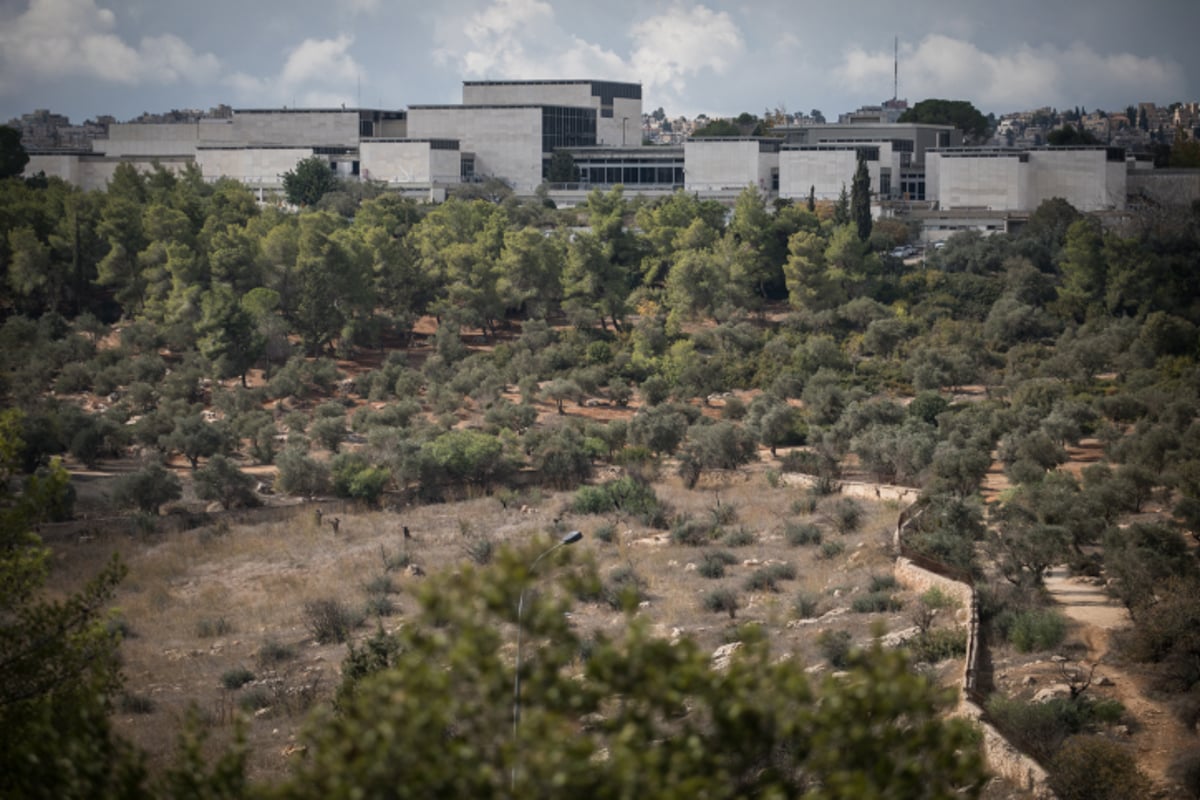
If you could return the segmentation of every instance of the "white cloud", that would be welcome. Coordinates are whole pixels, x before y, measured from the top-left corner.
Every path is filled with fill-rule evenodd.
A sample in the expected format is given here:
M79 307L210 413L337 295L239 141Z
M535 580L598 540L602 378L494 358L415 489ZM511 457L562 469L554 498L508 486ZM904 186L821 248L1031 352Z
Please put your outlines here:
M347 51L353 40L348 35L342 35L334 39L306 39L289 53L279 79L285 86L297 86L315 82L322 83L353 82L360 73L360 68Z
M365 75L363 68L349 53L354 38L347 35L341 35L333 39L306 39L287 53L278 75L263 77L239 73L229 76L224 82L236 92L241 102L331 107L341 104L353 105L360 77Z
M915 46L902 46L900 56L900 95L914 99L941 97L970 100L982 108L1002 109L1025 108L1041 105L1073 105L1082 102L1128 102L1128 98L1144 97L1149 90L1163 97L1172 97L1183 85L1181 69L1175 63L1152 57L1141 57L1126 53L1101 54L1080 42L1065 48L1020 46L996 53L987 52L968 41L938 34L927 36ZM890 88L893 65L891 52L854 48L847 52L834 74L845 88L875 96L885 96Z
M722 75L742 54L744 47L741 32L726 12L715 12L702 5L690 6L676 5L665 13L642 21L634 25L631 32L636 45L632 58L635 73L651 88L668 89L678 93L685 90L687 79L707 69Z
M439 45L433 53L438 64L455 64L464 77L528 79L551 77L586 77L631 78L630 65L615 52L565 32L557 22L553 7L541 0L495 0L490 5L465 19L444 20L439 27Z
M683 94L688 80L706 70L719 74L727 71L744 51L743 36L729 15L698 4L676 4L664 12L633 24L626 33L632 49L625 54L563 30L552 7L546 0L494 0L489 5L466 18L445 18L439 28L435 62L455 65L464 78L526 79L556 77L592 77L643 82L648 87L666 96Z
M31 0L29 8L0 29L0 90L10 89L21 83L77 77L98 78L104 82L131 85L207 81L219 73L220 61L210 53L199 54L180 38L171 34L143 38L136 47L124 41L116 32L116 16L111 10L98 7L93 0Z
M380 7L380 0L338 0L338 5L352 14L374 14Z

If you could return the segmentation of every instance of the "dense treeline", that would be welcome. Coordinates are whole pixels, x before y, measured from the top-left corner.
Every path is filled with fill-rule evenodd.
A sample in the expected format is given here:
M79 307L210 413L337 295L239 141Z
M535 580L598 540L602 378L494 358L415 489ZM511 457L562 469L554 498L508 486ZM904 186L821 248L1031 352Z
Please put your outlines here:
M196 172L139 174L123 165L106 192L82 193L58 181L0 181L0 246L5 290L0 342L0 395L24 414L9 419L12 471L44 482L62 474L51 458L67 452L84 463L138 452L147 465L119 486L113 502L152 513L180 493L178 480L157 461L175 453L191 462L199 495L228 507L257 501L238 463L275 463L284 492L378 499L389 487L415 486L431 498L453 483L498 488L518 469L532 468L557 487L573 488L603 459L643 477L669 454L689 485L707 470L736 469L767 447L779 468L811 473L819 490L831 491L851 464L874 479L922 486L924 506L910 543L943 562L978 572L981 548L999 568L993 611L1022 602L1049 566L1069 559L1078 570L1100 570L1092 545L1102 544L1109 583L1141 623L1130 651L1162 665L1164 686L1192 697L1200 695L1197 559L1168 524L1116 525L1153 502L1167 507L1193 536L1200 528L1200 374L1196 362L1200 316L1200 212L1137 213L1108 228L1057 200L1045 203L1016 235L960 234L922 260L903 263L889 253L912 236L902 221L856 219L849 205L768 204L750 187L731 209L681 193L653 203L595 191L578 210L496 196L424 206L390 195L333 193L300 214L261 207L239 183L205 183ZM1014 485L990 509L997 536L986 533L978 487L995 453ZM565 411L591 400L624 407L637 395L638 413L602 424ZM1076 477L1056 469L1083 438L1098 440L1105 457ZM380 367L346 381L332 357L384 349ZM410 356L416 322L428 315L438 323L419 360ZM538 401L558 408L552 424L538 424ZM70 515L66 497L54 513Z

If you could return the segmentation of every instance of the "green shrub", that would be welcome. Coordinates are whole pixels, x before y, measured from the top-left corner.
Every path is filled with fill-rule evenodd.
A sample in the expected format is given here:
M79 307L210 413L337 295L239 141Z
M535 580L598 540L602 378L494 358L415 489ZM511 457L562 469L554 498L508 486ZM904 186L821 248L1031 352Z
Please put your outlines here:
M931 609L948 609L957 608L959 604L958 600L945 592L939 586L933 586L920 596L921 602Z
M319 644L342 643L346 641L351 631L362 624L363 616L340 601L329 597L305 602L303 609L306 627Z
M989 698L986 707L991 718L998 728L1016 745L1044 763L1049 763L1069 736L1090 731L1103 724L1110 724L1119 720L1123 712L1121 705L1114 701L1093 701L1084 694L1077 698L1053 698L1045 702L1029 702L996 694Z
M245 711L250 712L255 712L272 707L272 698L266 687L259 687L254 687L242 694L238 702L239 707Z
M610 571L602 586L601 593L602 598L611 608L618 610L635 608L645 597L646 582L631 565L622 565Z
M241 666L227 670L221 675L221 684L225 689L232 690L236 690L256 679L254 673L244 666Z
M1151 796L1152 784L1138 767L1135 755L1130 748L1101 736L1093 735L1079 735L1066 740L1051 762L1049 785L1061 800L1122 800Z
M661 528L665 522L666 510L659 501L652 487L629 476L625 476L598 486L584 486L577 490L571 505L571 510L578 514L602 514L617 511L632 515L645 525Z
M738 514L737 506L729 503L715 505L711 510L711 514L715 525L727 525L731 524L737 520Z
M967 646L967 632L965 628L938 628L928 630L910 640L906 645L912 655L914 661L935 664L947 659L964 657Z
M739 606L738 595L733 589L722 587L706 593L702 599L702 605L705 610L714 613L728 613L731 619L735 618Z
M862 506L856 500L846 497L841 497L830 504L828 514L838 532L844 535L857 530L861 523L864 513Z
M869 586L868 591L873 592L879 592L896 589L898 584L894 575L885 573L872 575L869 580Z
M495 544L493 540L485 535L471 535L463 546L465 553L472 562L479 565L485 565L491 562L495 554Z
M816 511L820 498L818 494L810 490L792 501L791 506L791 510L793 514L811 514Z
M673 544L696 547L711 544L720 534L720 529L708 522L694 519L686 516L682 516L676 519L671 527L670 539Z
M788 522L785 527L785 538L789 545L795 546L812 545L821 545L823 535L821 528L814 523L796 523Z
M711 551L703 554L702 558L697 567L697 571L703 578L716 579L724 577L726 567L732 563L736 563L736 559L726 551Z
M721 543L729 547L743 547L751 545L757 542L758 538L754 532L744 527L740 527L733 530L727 531L720 539Z
M196 626L196 635L201 638L211 638L219 636L223 636L233 632L234 628L232 624L223 616L216 618L203 618L197 621Z
M810 592L801 592L796 597L794 601L793 607L798 617L802 619L811 619L818 616L817 612L821 601L817 595Z
M826 560L835 558L845 552L845 544L839 541L827 541L820 544L819 555L821 558Z
M396 610L396 606L391 596L384 594L370 594L367 598L365 606L365 613L367 616L380 617L384 617L391 616Z
M617 531L616 526L610 523L607 523L598 527L593 534L593 538L604 543L611 543L615 540Z
M145 695L126 692L122 692L119 697L118 706L119 710L123 713L130 714L151 714L155 709L155 704L152 698Z
M745 581L744 588L748 591L761 591L776 592L780 591L778 583L784 580L794 580L796 574L795 568L788 564L770 564L755 570Z
M833 667L840 669L847 667L852 649L852 638L850 632L843 630L825 630L818 636L817 641L820 651Z
M394 584L390 576L385 573L376 576L367 582L364 590L369 594L390 594L396 591Z
M1021 653L1054 649L1061 643L1066 634L1066 619L1061 613L1050 609L1007 610L996 617L995 623L998 633Z
M295 647L278 641L272 638L268 638L262 644L257 655L259 666L269 667L293 659L298 655Z
M857 613L878 613L899 610L902 605L898 599L887 591L874 591L854 598L851 604L852 610Z

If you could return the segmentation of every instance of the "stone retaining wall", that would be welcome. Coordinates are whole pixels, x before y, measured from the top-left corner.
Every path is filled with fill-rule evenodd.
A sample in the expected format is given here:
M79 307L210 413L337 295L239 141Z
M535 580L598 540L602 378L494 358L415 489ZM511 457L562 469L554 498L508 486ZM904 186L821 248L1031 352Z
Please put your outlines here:
M897 555L894 565L894 575L900 584L921 593L935 587L957 600L966 614L968 630L967 653L964 661L961 700L954 714L971 718L982 732L985 759L991 770L1038 800L1053 800L1056 796L1048 785L1048 773L1040 764L1014 746L984 718L984 711L973 698L978 696L977 678L980 658L978 601L972 585L922 567L903 555ZM910 522L918 516L910 507L900 514L894 538L898 554L903 548L903 535Z

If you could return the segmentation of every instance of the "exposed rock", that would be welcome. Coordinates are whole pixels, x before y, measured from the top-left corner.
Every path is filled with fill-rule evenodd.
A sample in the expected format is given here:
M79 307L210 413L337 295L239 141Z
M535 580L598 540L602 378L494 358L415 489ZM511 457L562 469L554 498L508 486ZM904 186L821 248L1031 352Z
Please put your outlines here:
M720 647L714 652L711 659L713 669L719 670L723 670L727 668L734 653L743 646L743 642L731 642Z
M899 647L920 634L920 628L915 626L889 633L881 638L881 643L883 647L894 648Z
M1095 681L1096 685L1100 687L1110 687L1115 685L1111 678L1106 676L1102 676Z
M1037 678L1032 675L1028 675L1022 680L1021 685L1027 687L1035 685L1037 682Z
M1065 697L1069 697L1071 693L1070 685L1061 683L1051 685L1038 691L1033 698L1033 702L1038 703L1046 703L1053 699Z
M424 569L419 564L409 564L404 571L409 577L421 577L425 575Z

